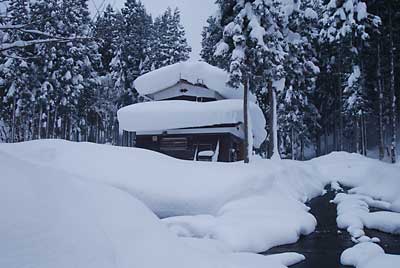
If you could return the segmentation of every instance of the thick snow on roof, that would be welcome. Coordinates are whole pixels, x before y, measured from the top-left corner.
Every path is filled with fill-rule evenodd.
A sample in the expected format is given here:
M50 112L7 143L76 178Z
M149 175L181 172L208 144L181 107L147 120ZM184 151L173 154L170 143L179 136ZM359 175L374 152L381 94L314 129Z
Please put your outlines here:
M208 88L217 92L225 98L230 99L238 99L243 98L243 87L235 88L230 87L226 84L229 79L228 73L223 70L208 64L209 63L190 61L175 64L161 68L137 78L134 83L136 89L140 95L147 95L155 93L175 85L180 81L185 80L193 84L202 84Z
M121 129L127 131L153 131L168 130L186 128L209 126L225 124L234 124L243 122L243 100L224 100L204 103L185 101L180 100L174 101L149 102L136 104L125 107L118 111L118 118ZM254 146L258 148L265 139L267 135L265 129L266 122L262 110L255 104L250 102L250 116L252 123L252 130L254 138Z

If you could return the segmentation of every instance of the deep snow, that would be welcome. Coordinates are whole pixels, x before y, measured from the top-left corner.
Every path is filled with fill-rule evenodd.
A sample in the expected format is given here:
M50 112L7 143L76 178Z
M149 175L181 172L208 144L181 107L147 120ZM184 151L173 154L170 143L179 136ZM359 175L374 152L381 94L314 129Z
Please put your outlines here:
M4 152L0 152L0 158L2 177L0 181L0 209L1 213L0 234L0 267L68 268L72 267L83 268L94 267L98 268L165 267L171 268L180 267L231 267L235 268L262 267L284 268L288 265L301 261L304 257L298 254L292 253L267 257L255 254L234 253L220 250L207 250L196 241L189 242L178 238L170 232L146 206L130 195L110 186L89 182L73 174L48 167L39 166L16 158Z
M181 235L200 237L208 237L223 243L228 248L234 251L261 252L278 245L295 242L302 235L307 235L314 230L316 223L315 218L308 213L308 209L303 203L312 198L321 194L324 184L314 171L312 166L304 165L298 162L283 161L279 164L271 161L258 160L247 166L241 163L208 163L177 160L154 152L133 148L126 148L85 143L75 143L57 140L48 140L8 145L0 145L0 151L5 151L19 158L38 164L55 168L72 173L87 180L104 183L118 188L134 196L143 202L155 213L162 218L178 216L186 216L182 218L172 218L165 220L168 226ZM207 215L205 221L199 215ZM182 221L188 219L189 223Z
M338 213L337 222L339 228L346 229L352 237L355 242L370 241L371 238L365 236L364 228L375 229L384 232L395 234L400 234L400 213L397 213L388 211L370 212L369 208L371 207L383 209L390 209L391 205L390 203L384 201L374 200L368 196L356 194L349 194L339 193L332 202L337 203L337 209Z
M1 166L8 175L1 190L10 188L13 195L0 195L5 199L0 204L12 223L7 225L1 224L1 234L13 234L3 241L14 240L21 228L20 245L32 244L31 250L40 250L42 221L35 218L38 209L27 209L30 205L43 208L43 216L51 222L60 219L60 229L55 231L55 236L59 236L65 229L62 224L67 224L77 217L84 227L78 226L82 231L65 238L65 242L83 240L82 245L95 244L105 248L94 248L93 252L102 252L103 259L97 261L107 263L110 252L130 265L134 264L131 250L143 255L144 267L155 267L154 262L145 258L161 259L165 267L198 267L187 263L192 262L204 267L256 267L264 265L268 267L281 267L301 261L303 257L297 254L282 255L267 259L250 253L236 255L232 252L261 252L278 245L295 242L300 236L308 234L314 230L316 222L304 203L314 197L321 195L326 184L339 182L346 186L355 187L352 193L363 194L378 200L388 208L396 211L398 207L400 186L399 167L368 159L355 154L337 153L306 162L286 161L271 161L256 159L249 166L242 163L208 163L176 160L160 154L144 150L55 140L43 140L18 144L0 144ZM8 243L0 242L0 258L20 264L24 264L25 256L35 257L34 251L14 250L8 247ZM67 186L68 176L84 188L77 194ZM146 240L148 233L154 232L151 226L164 234L153 236L143 250L141 240ZM37 203L35 198L28 198L32 187L44 201ZM14 215L14 211L22 211L32 223ZM177 255L187 257L187 262L181 261L182 266L176 265ZM158 239L164 240L156 250L150 250L152 243L158 243ZM104 202L102 191L114 192ZM44 253L54 243L54 239L44 244ZM49 204L57 206L60 201L63 205L53 210L46 210ZM43 255L43 261L50 261L52 255ZM86 258L77 251L75 259ZM19 187L19 181L22 176L25 185ZM100 223L103 233L95 232ZM145 217L143 225L137 219ZM272 259L280 260L268 266ZM112 229L104 229L103 222ZM124 201L108 201L113 198ZM89 228L88 235L83 234ZM40 257L36 263L42 262ZM164 220L158 219L153 213Z
M357 268L395 268L399 267L400 261L400 256L397 255L385 254L384 250L378 245L371 242L367 242L358 244L351 248L344 251L341 257L341 263L344 265L349 265L353 266Z

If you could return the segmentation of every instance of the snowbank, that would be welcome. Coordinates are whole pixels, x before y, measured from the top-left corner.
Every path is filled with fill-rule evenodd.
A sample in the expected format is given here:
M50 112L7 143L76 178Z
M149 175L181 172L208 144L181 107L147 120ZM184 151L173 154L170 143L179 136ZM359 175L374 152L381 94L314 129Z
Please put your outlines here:
M186 216L186 218L173 218L164 220L166 225L182 236L207 237L219 241L227 248L234 251L261 252L278 245L295 242L303 234L307 234L313 231L316 223L314 218L303 203L312 198L321 194L325 184L312 167L299 162L289 161L278 162L259 160L250 165L239 163L213 163L182 161L149 151L131 148L125 148L85 143L77 143L55 140L44 140L26 143L0 145L0 150L43 166L49 166L75 174L87 180L104 183L118 188L138 198L160 217ZM195 215L207 215L203 217ZM190 222L186 223L187 218Z
M323 177L336 181L345 186L353 188L349 193L369 196L376 200L381 200L390 203L390 207L388 209L396 212L400 212L400 166L382 162L356 154L351 154L342 152L338 152L309 161L316 167Z
M208 63L197 61L189 61L175 64L158 69L139 77L134 83L135 88L141 96L155 93L159 91L175 85L182 79L194 84L201 83L228 99L242 99L244 90L243 87L235 88L230 87L226 84L229 80L229 74L225 71L210 65Z
M346 229L350 234L355 242L368 241L373 241L373 239L365 236L364 227L394 234L400 234L400 213L396 213L387 211L373 212L368 211L370 206L382 209L387 209L390 207L390 203L374 200L370 197L361 195L339 193L333 201L337 206L338 215L337 222L339 228Z
M2 176L0 183L0 209L1 213L0 234L0 267L14 268L21 267L46 268L62 267L91 268L125 268L138 267L145 268L164 267L168 268L187 267L233 267L237 268L260 267L284 268L289 265L302 260L303 256L293 253L277 255L268 257L254 254L238 254L213 250L205 250L200 243L188 243L172 234L147 207L131 196L113 187L87 182L74 175L48 167L42 167L20 160L0 151L0 165Z
M182 237L181 240L197 250L219 252L261 252L275 246L294 242L302 235L308 234L314 230L316 222L303 203L323 193L324 186L331 182L338 181L357 188L371 191L371 196L380 195L383 203L393 209L393 201L397 200L399 166L389 165L355 155L338 153L307 162L254 160L249 166L242 163L214 163L183 161L174 159L154 152L132 148L125 148L85 143L75 143L57 140L42 140L18 144L0 144L0 150L35 164L69 173L86 180L113 186L137 198L159 216L170 230Z
M128 106L123 108L118 111L118 118L120 125L120 129L128 131L144 132L149 131L158 131L185 128L201 127L225 124L235 124L243 122L243 101L239 100L223 100L219 101L202 103L178 100L180 101L166 101L141 103ZM267 135L265 128L266 121L262 111L256 104L250 102L250 117L252 121L252 130L254 137L254 145L258 148L265 139Z
M307 213L308 209L304 205L293 199L291 199L279 192L261 196L251 197L230 202L220 209L216 216L207 215L174 217L163 219L167 226L179 236L184 237L191 237L210 238L224 243L231 251L261 252L269 249L275 246L294 243L299 239L300 235L308 235L313 232L317 224L315 219L311 214Z
M344 251L341 257L341 264L346 265L353 266L357 268L398 268L400 261L400 256L396 255L385 254L384 250L378 245L370 242L358 244L351 248Z

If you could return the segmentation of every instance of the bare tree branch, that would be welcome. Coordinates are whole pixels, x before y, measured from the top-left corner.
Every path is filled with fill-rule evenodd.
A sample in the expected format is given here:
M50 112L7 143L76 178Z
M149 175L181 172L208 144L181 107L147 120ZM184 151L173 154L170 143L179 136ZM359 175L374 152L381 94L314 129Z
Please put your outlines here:
M48 43L64 43L77 41L88 40L93 40L93 38L87 37L81 37L63 38L53 37L55 38L41 39L25 41L17 41L10 43L5 43L0 45L0 52L2 52L13 49L22 48L28 47L34 45Z
M7 25L0 25L0 30L17 30L22 29L28 26L27 24L13 25L7 24L9 25L5 24Z

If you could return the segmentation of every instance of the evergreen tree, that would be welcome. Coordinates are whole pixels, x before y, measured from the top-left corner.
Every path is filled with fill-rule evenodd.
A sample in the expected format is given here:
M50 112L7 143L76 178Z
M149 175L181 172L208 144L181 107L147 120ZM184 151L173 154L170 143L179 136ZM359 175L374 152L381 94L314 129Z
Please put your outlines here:
M77 140L88 138L89 122L90 115L94 113L93 105L98 87L98 76L95 70L100 68L101 62L97 44L92 40L78 39L70 42L44 44L37 47L37 52L41 57L40 67L42 90L47 89L41 93L47 95L46 110L46 135L50 137L50 127L52 131L51 136ZM90 19L86 1L70 0L61 2L55 1L49 2L40 0L32 6L33 15L37 18L37 26L40 31L53 35L65 37L83 37L89 35ZM39 111L44 110L41 104Z
M154 31L155 37L153 49L153 55L152 62L153 68L157 69L169 65L188 60L191 49L188 45L185 35L185 31L181 23L180 12L177 8L173 13L171 8L168 8L164 14L154 20Z
M260 1L217 1L221 18L221 23L224 29L223 34L223 39L218 42L214 54L215 57L230 58L229 65L224 67L231 73L230 84L235 87L239 87L242 82L245 86L249 80L251 90L259 96L259 99L270 100L269 106L271 111L270 134L271 154L275 157L279 157L277 145L277 111L276 107L277 103L276 92L283 90L282 83L284 76L284 69L282 64L286 56L285 45L283 31L283 18L281 2L276 0L268 2ZM269 92L269 97L264 96Z
M123 23L124 23L122 15L118 12L115 11L111 5L108 5L103 13L97 18L94 29L94 37L100 40L100 44L99 51L102 57L102 75L106 74L110 72L110 64L114 55L114 52L117 48L121 39L121 32L123 28Z
M111 70L111 74L114 84L114 89L117 93L118 97L119 106L123 106L137 102L137 94L133 83L136 78L150 69L149 65L143 63L148 63L149 59L151 58L149 54L149 43L151 31L151 16L147 14L143 5L140 1L134 0L127 0L121 11L124 22L123 26L120 32L119 46L115 49L113 58L110 64Z
M298 154L304 160L304 150L305 146L311 146L313 137L318 129L318 111L313 102L313 97L316 91L316 78L320 71L317 58L315 45L318 39L318 15L311 0L304 1L288 1L286 4L286 28L285 33L288 50L288 55L285 62L286 84L287 91L279 96L279 130L281 141L281 152L286 155L290 154L294 160Z
M215 66L222 67L227 63L215 56L215 51L218 44L223 38L223 29L221 26L220 15L215 16L210 16L207 20L207 25L203 28L202 35L202 43L201 58L206 62L210 64Z
M9 138L12 142L28 140L32 138L32 109L34 101L34 90L36 86L35 65L27 59L32 56L32 48L25 48L23 49L8 51L7 54L2 56L2 63L0 67L0 73L2 80L2 85L5 91L3 99L2 112L3 121L6 122L10 131ZM9 17L5 22L10 25L25 25L30 22L29 1L25 0L10 0L8 10ZM18 31L7 30L2 41L10 43L23 40L30 38L30 34Z
M367 8L365 3L359 0L348 0L341 2L331 0L327 4L321 21L323 29L320 34L322 42L329 43L331 48L330 50L335 53L330 57L334 59L332 66L338 77L337 81L338 107L337 111L338 115L338 132L337 147L340 151L344 149L344 136L346 135L348 139L356 141L356 151L361 152L359 144L360 139L359 134L361 126L361 117L365 112L365 90L362 72L362 50L369 36L366 30L369 22ZM344 122L349 123L346 129Z

